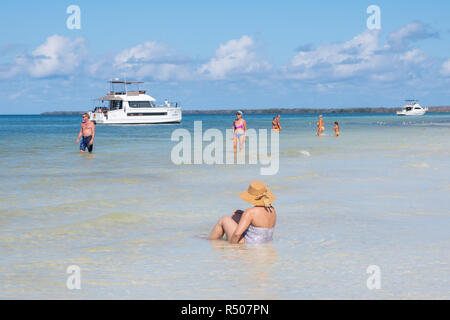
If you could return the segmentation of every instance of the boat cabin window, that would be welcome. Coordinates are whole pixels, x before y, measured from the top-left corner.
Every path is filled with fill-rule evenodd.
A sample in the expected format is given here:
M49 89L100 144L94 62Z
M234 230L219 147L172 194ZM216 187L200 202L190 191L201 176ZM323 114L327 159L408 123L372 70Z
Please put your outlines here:
M122 101L118 100L120 101L110 101L110 110L113 110L122 109Z
M151 101L129 101L129 107L132 108L151 108L155 107L155 104Z
M411 111L412 109L412 107L407 107L406 109L407 111Z
M416 110L421 110L421 108L417 107L413 108Z

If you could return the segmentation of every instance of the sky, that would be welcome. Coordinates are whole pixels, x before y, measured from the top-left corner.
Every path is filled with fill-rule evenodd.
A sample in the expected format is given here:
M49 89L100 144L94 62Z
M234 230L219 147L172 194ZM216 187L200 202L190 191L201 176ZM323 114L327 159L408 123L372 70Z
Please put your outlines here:
M0 114L30 114L58 110L91 110L94 104L93 99L104 95L109 88L107 81L116 78L146 81L144 88L159 101L167 99L178 102L184 109L291 108L401 107L406 98L419 99L424 106L450 105L450 20L447 16L450 11L450 1L363 1L252 1L143 1L131 0L119 2L103 1L17 1L4 3L0 12L0 93L3 97L0 107ZM379 7L379 26L373 27L372 12L366 13L371 4ZM73 28L78 20L73 18L74 11L66 11L72 4L79 8L79 28Z

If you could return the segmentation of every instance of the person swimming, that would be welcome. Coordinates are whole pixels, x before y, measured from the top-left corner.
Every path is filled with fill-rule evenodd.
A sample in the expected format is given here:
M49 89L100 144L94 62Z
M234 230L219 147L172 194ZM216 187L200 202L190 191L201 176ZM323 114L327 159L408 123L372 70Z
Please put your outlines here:
M237 111L236 115L236 119L233 122L233 130L234 134L233 141L233 145L234 153L238 152L237 151L237 144L239 140L239 149L241 152L245 143L247 131L247 127L246 122L242 117L243 114L242 111Z
M320 137L325 129L324 127L324 123L322 115L319 115L319 121L317 123L317 135Z
M337 121L333 123L336 125L334 126L335 136L336 137L338 137L340 133L339 129L339 125Z
M208 238L211 240L217 240L221 239L226 235L227 240L235 244L260 244L272 241L277 216L275 210L271 204L275 201L275 197L271 191L267 188L263 182L257 181L252 181L249 186L248 189L239 195L240 198L255 206L244 211L240 210L236 210L232 216L223 216L217 223L212 230Z

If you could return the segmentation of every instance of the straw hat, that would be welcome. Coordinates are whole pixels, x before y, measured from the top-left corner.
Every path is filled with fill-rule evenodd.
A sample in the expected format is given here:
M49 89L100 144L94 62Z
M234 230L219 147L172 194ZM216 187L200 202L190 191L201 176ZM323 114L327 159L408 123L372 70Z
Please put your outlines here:
M247 190L240 194L239 193L239 197L245 201L250 203L256 206L261 206L268 207L275 201L275 197L271 191L267 188L263 182L258 181L254 181L250 183L250 184Z

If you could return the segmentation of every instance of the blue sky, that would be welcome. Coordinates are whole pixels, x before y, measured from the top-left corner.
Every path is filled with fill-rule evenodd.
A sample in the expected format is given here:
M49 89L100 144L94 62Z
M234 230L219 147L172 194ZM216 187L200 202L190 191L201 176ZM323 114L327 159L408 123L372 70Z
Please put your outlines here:
M179 101L185 109L264 108L275 107L359 107L400 106L404 98L417 98L425 105L450 105L450 23L447 15L450 10L450 1L435 1L428 3L421 1L317 1L313 2L295 1L136 1L131 0L116 3L108 1L68 1L10 2L3 4L0 14L0 93L4 98L0 106L0 113L37 113L54 110L86 110L92 107L92 99L105 94L108 80L115 76L147 81L146 87L156 99ZM68 5L77 4L81 10L81 30L69 30L66 25ZM366 9L369 5L378 5L381 10L381 30L368 30Z

